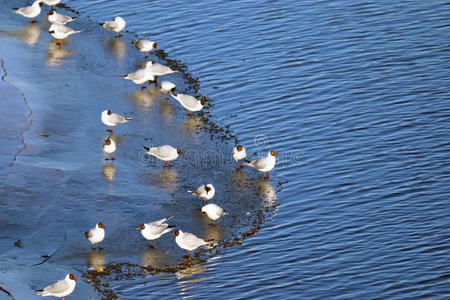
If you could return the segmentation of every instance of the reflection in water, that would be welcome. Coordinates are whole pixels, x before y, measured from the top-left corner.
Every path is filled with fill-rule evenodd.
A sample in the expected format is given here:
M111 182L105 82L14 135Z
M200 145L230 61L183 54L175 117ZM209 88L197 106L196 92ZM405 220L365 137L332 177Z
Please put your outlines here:
M173 118L175 114L175 109L173 105L168 102L163 102L162 104L161 102L160 109L161 115L162 115L165 121L170 122Z
M147 249L142 252L141 257L141 266L144 267L153 267L160 268L166 266L168 263L168 259L166 254L164 251L157 249Z
M117 58L121 61L124 57L126 53L126 49L125 42L121 39L113 38L109 38L106 43L106 46L109 52L113 54Z
M100 251L91 251L87 256L87 260L88 266L94 269L101 268L105 265L105 259L104 254Z
M20 30L16 31L13 35L17 38L31 46L35 45L38 41L41 33L40 27L34 24L31 24L26 26Z
M181 123L181 128L188 132L194 132L198 131L203 127L204 123L201 118L195 116L191 116Z
M105 179L110 180L108 181L113 181L115 174L117 170L115 166L112 164L104 164L102 168L102 173Z
M179 291L179 295L184 298L186 293L190 290L196 288L195 282L196 283L198 283L203 281L207 278L203 277L192 279L185 279L191 277L197 274L199 274L206 270L206 267L205 267L200 264L195 264L186 268L176 272L175 275L177 277L178 281L177 280L177 285L180 289ZM189 295L189 297L194 297L195 299L195 295Z
M233 190L237 191L241 191L245 189L246 189L246 185L248 181L248 176L245 172L241 171L234 171L232 175L232 184Z
M203 239L208 241L210 240L219 241L223 235L224 231L224 229L219 225L215 226L207 226L201 236L202 236ZM204 215L207 220L206 222L210 223L210 219L204 213Z
M64 44L66 44L66 40L63 40L60 45L57 44L57 40L56 39L52 39L49 43L47 48L48 52L47 56L46 57L46 64L49 65L59 65L65 62L64 58L68 57L74 54L74 51L68 50L64 48Z
M178 172L173 168L167 168L163 169L158 173L154 175L156 185L167 191L165 192L171 193L175 192L178 184Z
M141 90L138 90L132 94L132 98L137 105L145 107L151 107L155 101L154 100L158 97L159 93L159 89L154 87L153 88Z
M272 185L270 183L268 179L262 179L257 183L256 187L257 191L261 198L263 200L268 204L274 204L277 198L276 196L276 192Z

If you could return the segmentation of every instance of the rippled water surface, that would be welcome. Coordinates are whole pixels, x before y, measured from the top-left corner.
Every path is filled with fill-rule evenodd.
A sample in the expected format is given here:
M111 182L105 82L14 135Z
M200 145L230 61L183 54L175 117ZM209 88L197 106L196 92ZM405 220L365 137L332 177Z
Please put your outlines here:
M117 90L108 91L105 83L116 75L102 73L102 69L127 72L139 62L139 55L127 46L133 34L155 40L170 59L182 62L197 81L185 81L181 76L172 78L187 91L210 97L209 119L223 127L227 126L253 158L274 149L281 154L270 180L262 180L255 170L245 169L243 173L233 172L232 162L198 168L187 167L161 172L157 166L117 162L117 177L106 184L99 171L72 172L73 198L86 196L77 209L69 208L63 215L69 216L98 197L113 203L103 209L113 227L125 224L130 227L136 219L145 219L147 206L144 195L152 194L152 205L162 214L176 211L179 216L178 226L190 226L199 235L228 241L217 251L203 253L200 258L172 272L137 272L132 265L123 265L119 280L107 279L109 286L120 299L186 298L203 299L376 299L450 298L450 207L448 201L450 190L450 97L449 93L450 71L450 6L444 1L196 1L94 1L72 0L68 5L93 21L84 21L86 44L99 42L114 55L96 64L96 52L73 64L94 74L96 90L87 90L80 95L93 99L97 93L109 98L118 110L148 120L121 127L122 161L134 161L142 143L166 140L184 143L188 149L215 149L227 156L233 141L225 144L205 130L195 135L195 128L206 126L199 120L187 121L181 109L161 101L154 105L137 94L131 97L134 87L117 79ZM138 236L128 237L124 229L115 231L114 236L128 242L106 257L107 262L123 262L156 266L161 261L183 266L182 254L168 237L161 241L161 252L144 251L144 242ZM195 184L196 178L213 179L218 182L220 203L225 207L229 203L232 216L215 229L201 225L198 203L184 194L184 190ZM120 52L122 46L94 24L120 14L127 20L126 53ZM74 260L89 254L88 265L105 258L86 253L85 246L72 241L73 252L57 258L58 263L81 269ZM103 103L81 103L52 104L55 112L68 108L82 113L84 119L89 119L89 109L101 111ZM65 162L63 169L70 174L71 162L60 154L30 149L45 158L38 167L55 167L52 162ZM90 125L73 126L61 123L63 127L73 127L70 135L81 141L97 123L92 120ZM33 190L22 193L7 187L8 196L32 197ZM56 195L67 195L57 183L50 201L64 201ZM85 144L100 143L102 128ZM87 174L92 177L92 190L83 192ZM242 232L256 227L258 231L242 240ZM38 122L30 132L47 131L46 127ZM75 90L83 89L74 78L67 75ZM80 289L95 300L85 282ZM40 66L16 67L24 73ZM153 121L162 129L157 134L151 130ZM21 64L19 57L9 62L12 68ZM64 148L64 133L57 132L60 144ZM5 1L11 7L21 5L20 1ZM74 43L76 53L83 53L83 47ZM56 234L51 238L57 245L62 237ZM88 150L79 149L78 156L88 155ZM4 222L8 236L15 232ZM84 225L94 218L80 217ZM20 190L21 184L6 180ZM248 209L253 217L242 217ZM20 178L20 164L14 174ZM31 288L44 283L33 281Z

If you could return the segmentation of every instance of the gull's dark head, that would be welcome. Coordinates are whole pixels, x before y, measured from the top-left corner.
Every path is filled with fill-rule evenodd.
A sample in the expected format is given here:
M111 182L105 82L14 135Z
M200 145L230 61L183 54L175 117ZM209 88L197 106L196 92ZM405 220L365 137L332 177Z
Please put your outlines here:
M238 145L237 148L238 151L242 151L243 150L243 146L242 145Z

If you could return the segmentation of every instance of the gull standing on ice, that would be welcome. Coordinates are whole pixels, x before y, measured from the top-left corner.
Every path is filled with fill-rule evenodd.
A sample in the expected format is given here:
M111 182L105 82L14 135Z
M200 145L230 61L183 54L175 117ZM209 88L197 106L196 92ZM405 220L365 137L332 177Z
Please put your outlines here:
M232 153L234 160L235 158L236 164L236 171L238 171L243 168L243 161L246 157L247 156L245 147L241 146L243 145L239 145L234 147L233 146ZM238 161L241 160L241 164L239 168L239 166Z
M165 222L172 218L173 218L173 216L169 216L160 220L148 223L144 223L142 224L137 228L136 229L141 231L142 236L146 239L150 241L149 245L147 245L151 248L155 247L156 240L164 234L169 232L176 226L172 226L165 223Z
M52 9L48 14L48 19L50 23L54 23L64 25L77 19L76 17L72 17L65 15L57 13L56 11Z
M188 251L186 256L189 256L191 251L192 251L196 249L201 246L209 244L207 242L191 233L185 233L181 230L177 230L173 233L170 234L176 236L175 240L179 247Z
M74 291L76 285L76 281L77 277L76 277L71 273L70 273L66 275L64 279L60 280L53 284L48 286L42 290L38 290L36 291L38 295L47 296L62 297L62 300L64 300L64 297L69 295L70 294Z
M106 156L105 160L109 160L109 154L111 154L111 160L115 160L115 159L112 154L116 151L116 144L114 140L113 140L110 135L103 143L103 150Z
M121 123L124 123L129 121L133 119L129 117L125 117L119 114L113 113L109 110L104 110L101 115L101 119L104 124L110 127L107 131L111 132L112 133L113 132L112 127L113 127Z
M172 94L176 89L176 85L173 83L169 81L162 81L160 84L160 90L165 93Z
M173 70L170 68L161 64L155 63L154 61L150 61L152 62L152 65L150 67L150 71L155 77L155 86L157 82L157 77L170 74L177 72L178 71Z
M269 178L269 171L270 171L274 168L276 161L276 160L275 156L279 155L276 151L272 150L271 149L268 153L267 157L263 157L256 160L251 161L250 163L246 163L246 164L255 168L262 172L264 176L264 178Z
M51 7L51 10L53 10L53 6L54 6L60 3L62 1L60 0L43 0L43 2L47 5Z
M183 107L187 109L188 113L188 115L192 115L192 112L200 111L203 107L208 101L209 100L203 99L200 101L195 98L195 97L188 95L184 94L180 94L174 95L176 94L170 94L173 98L179 102Z
M71 35L76 33L80 33L82 31L75 30L71 28L61 24L53 23L48 30L55 39L57 39L57 44L61 46L61 41Z
M195 191L188 190L187 192L198 197L204 204L209 200L213 198L215 194L215 189L213 185L212 184L208 184L206 185L202 185L198 187Z
M148 63L147 61L145 68L136 70L137 71L128 74L122 75L119 76L125 79L130 80L131 80L136 84L141 85L141 89L145 89L145 82L149 81L149 83L154 81L155 77L154 76L150 70L151 65L153 64L153 61L149 61Z
M153 54L152 50L155 49L157 49L157 44L156 42L145 39L141 40L132 40L132 45L134 45L139 51L144 53L149 52L149 54ZM147 55L144 56L147 57Z
M103 249L100 244L103 240L105 236L105 230L103 230L107 227L101 222L98 222L95 227L87 231L83 232L87 239L91 242L92 246L92 250L96 250L94 246L93 245L98 243L98 250L103 250Z
M215 204L211 203L204 206L201 208L202 213L206 213L208 217L212 220L213 220L212 226L216 226L215 221L224 215L225 215L228 213L219 206Z
M14 12L23 16L31 19L30 22L32 23L36 22L36 21L32 19L36 17L40 14L41 10L41 6L43 5L43 2L38 0L36 1L34 1L32 5L27 7L18 8L14 8Z
M100 25L107 29L115 32L116 33L115 37L121 37L120 31L121 31L125 28L126 24L125 20L122 17L118 16L111 21L107 21L103 23L100 23Z
M163 146L148 148L149 147L144 147L145 150L147 150L147 154L154 156L163 161L163 168L165 168L165 162L169 162L169 167L171 167L174 165L169 161L175 160L179 155L184 153L184 152L169 145L163 145Z

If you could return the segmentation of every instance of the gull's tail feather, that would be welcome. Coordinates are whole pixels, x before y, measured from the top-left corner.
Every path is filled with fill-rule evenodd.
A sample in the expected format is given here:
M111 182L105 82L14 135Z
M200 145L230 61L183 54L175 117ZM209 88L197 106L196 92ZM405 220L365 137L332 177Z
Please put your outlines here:
M128 76L128 74L124 74L122 75L118 75L123 78L124 78Z
M101 22L103 23L99 23L100 26L104 26L105 22Z
M42 290L37 290L35 291L37 295L43 295L44 291L45 290L40 289Z
M150 151L150 148L144 146L143 148L148 151Z
M132 120L134 118L129 117L125 117L125 120L128 121Z

